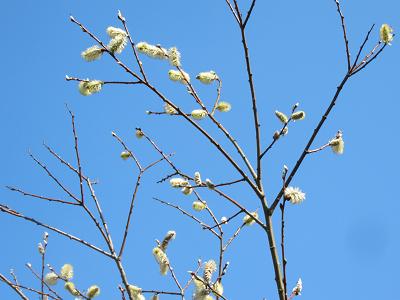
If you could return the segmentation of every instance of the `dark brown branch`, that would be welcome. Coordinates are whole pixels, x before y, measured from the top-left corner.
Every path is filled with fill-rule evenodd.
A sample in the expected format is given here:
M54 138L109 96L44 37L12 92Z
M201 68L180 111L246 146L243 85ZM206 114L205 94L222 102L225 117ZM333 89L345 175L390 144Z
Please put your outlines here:
M48 197L35 194L27 192L15 187L7 186L5 187L11 191L17 192L25 196L27 196L39 199L45 200L51 202L63 203L64 204L71 205L80 206L81 204L75 202L71 202L59 199L53 198Z
M0 204L0 212L2 212L25 220L33 223L37 225L48 229L68 238L88 247L108 257L113 258L113 256L109 253L91 244L86 241L74 236L59 229L43 223L33 218L26 216L25 216L18 212L9 208L6 205Z
M285 209L286 200L284 198L283 203L280 204L281 214L281 250L282 260L283 278L283 282L285 294L285 298L287 299L287 282L286 269L287 261L285 255L285 237L284 233L285 223L284 215Z
M101 81L104 85L109 84L124 84L129 85L140 84L143 82L139 81ZM66 81L73 81L84 82L88 82L91 80L87 79L83 79L75 77L66 76Z
M353 70L357 64L360 56L367 42L372 31L375 26L375 24L373 24L367 33L365 38L363 42L360 47L355 60L352 66L351 70Z
M347 32L345 23L345 19L343 14L341 10L340 4L338 0L335 0L336 6L337 6L337 10L339 14L341 19L341 23L342 27L344 40L345 44L346 51L347 65L347 69L349 73L351 69L351 60L350 56L351 56L349 48L349 44L347 36Z
M247 23L248 22L253 10L256 3L256 0L253 0L250 7L248 11L245 19L243 23L243 27L246 27Z

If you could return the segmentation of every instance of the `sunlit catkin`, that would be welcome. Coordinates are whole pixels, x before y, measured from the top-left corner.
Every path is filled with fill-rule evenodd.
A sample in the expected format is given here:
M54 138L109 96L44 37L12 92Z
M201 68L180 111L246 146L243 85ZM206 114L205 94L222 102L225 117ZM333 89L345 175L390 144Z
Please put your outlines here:
M122 29L110 26L106 29L106 31L110 38L114 38L118 36L122 36L126 37L127 36L126 32Z
M182 178L177 177L175 178L171 178L170 181L170 185L175 188L178 188L187 186L190 183L187 180Z
M192 204L192 208L196 211L199 212L203 210L207 207L205 202L198 201L194 201Z
M69 281L65 283L64 287L71 295L75 296L79 296L79 292L75 287L74 283Z
M206 72L202 72L197 75L196 78L197 79L204 84L210 84L214 81L218 79L218 78L217 74L213 71L210 71Z
M135 300L145 300L145 298L142 294L142 289L134 285L129 285L128 288L128 292L132 299Z
M88 96L98 92L101 90L103 84L105 84L102 81L98 80L93 80L89 81L81 81L78 86L80 93L84 96Z
M246 214L243 219L243 223L248 226L253 225L255 222L254 218L256 219L258 219L258 215L257 211L251 213L251 215L255 218L250 217L252 216Z
M283 123L284 123L284 124L288 122L288 118L285 114L281 112L276 110L275 113L276 117Z
M167 50L161 47L149 44L146 42L139 42L136 46L137 50L141 53L146 55L151 58L160 59L167 59L168 57Z
M164 251L159 248L160 247L155 247L152 252L158 264L159 264L160 270L161 275L166 275L168 271L169 264L169 260L167 256Z
M93 285L89 287L87 291L86 296L90 299L91 299L98 296L100 293L100 289L97 285Z
M193 188L190 186L186 186L182 188L181 191L184 195L191 195L193 191Z
M179 67L181 66L181 55L177 48L175 47L171 47L168 51L168 56L170 64L174 66Z
M206 262L204 268L203 278L205 282L210 283L212 278L212 274L216 271L217 267L215 262L214 260L210 260Z
M104 50L98 46L96 45L91 47L90 47L85 50L81 53L81 57L85 60L89 62L96 60L101 58L102 55Z
M204 119L207 115L207 111L206 111L202 109L196 109L191 112L191 115L194 119L199 120Z
M183 71L182 72L178 70L171 70L168 72L169 78L172 81L179 82L183 84L186 84L190 82L190 75Z
M392 42L394 37L393 32L393 31L392 27L387 24L383 24L380 29L380 40L384 43L390 45L391 45L390 43Z
M168 231L159 247L160 247L161 250L165 252L166 251L170 241L176 238L176 232L171 230L172 231Z
M127 39L125 35L118 35L113 38L112 38L107 46L107 49L112 53L121 53L125 47L127 43Z
M217 110L221 112L229 112L231 109L231 104L227 102L223 101L221 101L221 103L220 101L216 107Z
M49 285L53 285L57 284L59 278L57 274L53 272L51 272L46 274L44 279L45 283Z
M305 113L304 111L297 111L299 112L294 112L291 116L291 118L295 121L299 120L303 120L304 119L306 114Z
M61 279L62 278L66 280L69 280L73 278L73 274L74 274L73 270L73 266L70 264L64 264L61 269L60 272Z
M196 185L201 186L202 184L201 174L199 172L195 172L194 175L194 180L196 184Z
M289 201L293 204L299 204L305 200L305 193L303 193L298 187L294 187L288 186L290 187L285 188L284 193L284 198Z
M339 132L335 135L337 136L329 142L329 145L334 153L339 154L343 154L344 152L344 145L343 136L341 131L337 131Z
M170 104L166 103L164 106L164 109L165 113L170 114L168 115L173 115L177 113L177 112Z

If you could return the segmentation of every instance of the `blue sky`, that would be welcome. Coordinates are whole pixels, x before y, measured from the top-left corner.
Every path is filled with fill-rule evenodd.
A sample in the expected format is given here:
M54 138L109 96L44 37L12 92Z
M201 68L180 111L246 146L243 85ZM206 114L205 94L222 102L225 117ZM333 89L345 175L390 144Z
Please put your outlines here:
M73 141L65 102L75 112L84 171L100 182L96 187L115 242L120 242L126 213L136 174L134 165L119 158L122 147L111 138L111 131L117 131L145 163L158 158L143 141L134 138L134 128L140 126L168 153L174 152L174 162L187 173L198 171L217 182L237 179L238 175L214 149L189 125L171 117L145 115L146 110L162 110L161 102L141 86L105 86L101 93L88 97L80 96L75 82L65 82L65 75L104 80L131 80L128 76L106 56L99 61L87 63L81 59L80 52L94 43L67 19L72 14L106 42L106 26L120 26L115 14L119 8L127 18L133 40L178 47L182 53L184 69L194 77L200 71L215 70L223 80L222 99L232 103L232 112L220 116L221 121L237 139L253 162L255 155L249 93L239 33L224 1L120 1L47 1L4 2L1 20L3 35L1 84L3 97L0 103L2 136L0 186L12 185L43 195L62 197L62 193L28 157L28 149L39 157L75 192L79 191L77 179L50 156L42 146L43 140L74 164ZM287 227L288 289L301 277L304 284L303 299L370 299L394 297L397 293L400 243L398 236L400 206L395 188L399 179L398 141L397 136L399 103L398 80L399 57L397 40L372 65L349 81L332 113L315 142L315 148L325 143L340 129L344 130L345 155L337 156L327 150L308 157L292 183L307 193L307 200L299 206L287 206ZM345 72L346 64L341 28L334 1L258 2L248 28L248 37L261 119L263 145L269 144L273 131L280 126L273 113L276 109L288 112L296 101L307 114L306 120L292 125L288 136L281 140L264 160L264 182L269 200L279 191L281 165L293 166ZM161 164L145 175L139 195L124 260L130 281L146 289L175 289L171 277L161 277L151 252L155 238L161 239L168 230L175 229L178 236L169 249L169 257L183 283L187 278L187 271L195 268L197 259L217 259L217 241L190 220L151 199L156 196L190 209L192 200L165 185L154 183L171 170ZM231 264L225 279L225 294L228 299L277 299L273 273L265 235L254 226L243 231L225 255ZM83 289L96 282L102 289L101 299L118 299L117 274L112 261L51 232L47 261L57 268L68 262L75 266L76 284ZM37 284L23 265L28 261L38 270L40 261L36 248L44 229L0 213L0 225L3 243L0 249L0 272L5 273L13 267L23 284ZM0 192L0 202L104 247L94 227L79 210L24 197L2 188ZM378 29L383 22L399 29L398 13L400 6L396 0L343 3L353 58L372 22L377 24L366 49L371 49L378 38ZM143 61L151 80L167 95L189 111L195 106L181 85L168 81L168 64L143 57ZM237 186L224 189L252 210L259 208L259 203L247 188ZM213 194L206 191L203 195L218 217L228 216L236 210ZM215 87L196 84L203 99L214 99ZM0 299L17 299L7 286L0 284ZM212 125L203 123L235 156L234 151ZM132 67L135 61L128 50L120 57ZM227 235L232 234L241 221L227 225ZM240 1L244 9L247 1Z

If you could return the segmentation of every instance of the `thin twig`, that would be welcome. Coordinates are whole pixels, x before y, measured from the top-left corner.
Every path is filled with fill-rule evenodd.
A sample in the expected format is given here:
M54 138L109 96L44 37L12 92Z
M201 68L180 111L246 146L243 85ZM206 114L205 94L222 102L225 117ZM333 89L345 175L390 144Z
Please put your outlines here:
M342 27L344 40L345 44L346 51L347 65L347 69L349 73L351 69L351 60L350 55L349 44L347 36L347 32L345 23L345 19L343 14L341 10L340 4L338 0L335 0L336 6L337 6L337 10L339 14L341 19L341 23Z
M243 23L243 27L246 27L248 21L251 15L256 2L256 0L253 0L250 7L248 11L245 19Z

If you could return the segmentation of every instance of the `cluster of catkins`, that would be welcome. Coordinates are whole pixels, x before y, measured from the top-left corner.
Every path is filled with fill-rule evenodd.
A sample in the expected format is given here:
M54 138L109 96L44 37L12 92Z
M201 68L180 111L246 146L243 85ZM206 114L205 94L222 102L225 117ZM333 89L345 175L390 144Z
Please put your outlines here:
M195 276L193 280L194 285L195 289L193 296L193 300L214 300L210 293L212 293L218 296L222 295L224 290L221 281L219 277L213 284L212 280L212 276L216 269L216 264L214 260L210 260L205 263L204 268L203 276L202 278Z
M64 281L64 287L70 294L74 296L79 297L78 299L85 298L92 299L100 294L100 289L97 285L93 285L88 288L86 292L82 293L76 288L74 283L71 281L74 275L73 265L69 264L65 264L61 267L59 275L54 270L46 274L44 280L45 283L50 286L55 285L60 281Z

